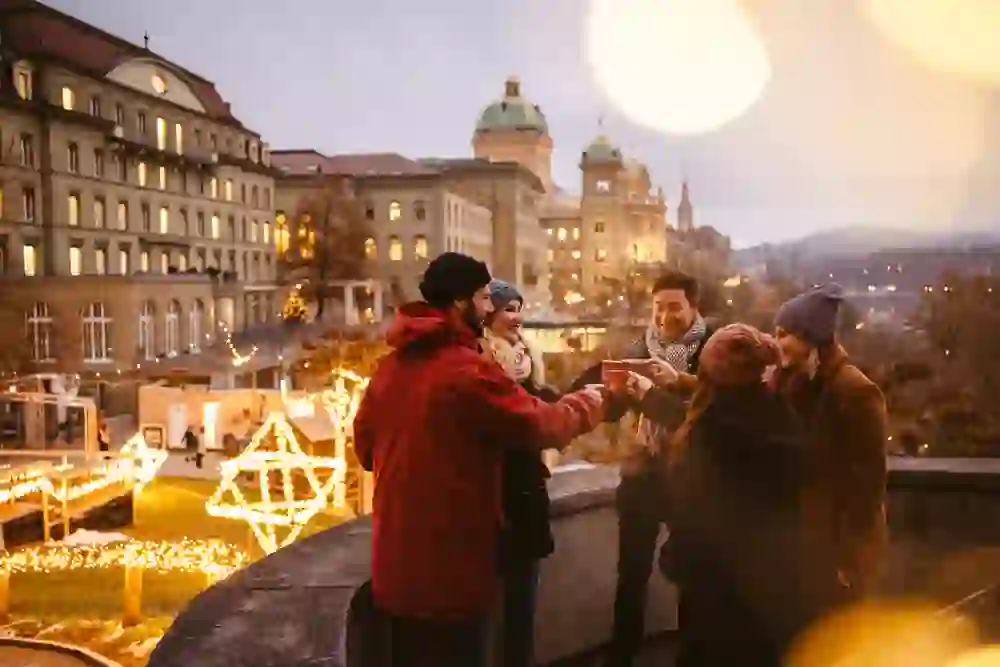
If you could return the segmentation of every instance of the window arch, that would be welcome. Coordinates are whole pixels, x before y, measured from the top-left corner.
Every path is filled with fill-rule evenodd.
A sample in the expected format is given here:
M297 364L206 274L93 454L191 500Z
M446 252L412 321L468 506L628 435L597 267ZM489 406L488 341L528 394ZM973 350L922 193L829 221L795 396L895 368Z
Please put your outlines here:
M151 301L145 301L142 306L139 321L139 337L138 342L140 351L143 359L152 360L155 356L154 352L155 338L155 304Z
M26 319L28 339L31 351L31 357L33 361L38 362L52 361L51 350L51 344L53 322L47 302L36 302L27 314Z
M165 320L165 352L167 357L176 357L179 352L180 342L180 319L181 307L179 301L175 300L171 300L168 305Z
M101 302L93 302L84 307L82 315L84 362L111 362L110 331L112 319L107 313L105 305Z
M200 299L196 299L188 315L188 347L190 352L198 354L201 350L202 332L205 314L205 309L204 304Z
M414 204L414 215L416 220L420 221L424 221L426 218L426 203L422 200L417 200Z
M389 207L389 220L394 221L399 220L402 216L402 207L400 202L395 200L390 202Z
M377 243L373 237L370 237L365 240L364 245L364 250L365 258L371 260L377 259Z
M394 234L389 240L389 259L392 261L401 261L403 258L403 247L400 238Z

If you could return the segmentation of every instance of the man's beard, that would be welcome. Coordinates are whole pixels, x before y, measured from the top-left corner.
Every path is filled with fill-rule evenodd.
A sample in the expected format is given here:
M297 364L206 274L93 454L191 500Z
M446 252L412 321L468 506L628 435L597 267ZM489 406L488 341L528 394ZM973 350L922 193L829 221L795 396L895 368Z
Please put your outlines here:
M477 313L474 305L470 303L462 311L462 320L473 332L478 337L482 337L484 333L484 325L483 320Z

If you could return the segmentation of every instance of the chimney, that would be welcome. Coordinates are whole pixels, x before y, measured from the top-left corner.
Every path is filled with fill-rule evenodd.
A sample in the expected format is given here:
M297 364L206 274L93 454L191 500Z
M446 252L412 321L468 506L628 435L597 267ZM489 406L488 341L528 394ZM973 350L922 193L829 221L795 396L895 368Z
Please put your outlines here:
M519 78L515 76L510 76L505 83L505 97L512 98L521 97L520 86L520 82Z

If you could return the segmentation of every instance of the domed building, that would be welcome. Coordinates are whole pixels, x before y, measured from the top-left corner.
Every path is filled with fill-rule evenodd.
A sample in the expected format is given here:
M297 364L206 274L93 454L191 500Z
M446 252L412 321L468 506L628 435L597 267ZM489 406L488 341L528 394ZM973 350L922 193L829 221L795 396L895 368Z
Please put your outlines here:
M488 105L481 113L476 124L472 142L474 157L478 159L517 162L528 168L541 179L546 192L551 191L551 159L553 144L549 134L547 121L540 107L523 96L519 79L511 76L505 83L503 97Z

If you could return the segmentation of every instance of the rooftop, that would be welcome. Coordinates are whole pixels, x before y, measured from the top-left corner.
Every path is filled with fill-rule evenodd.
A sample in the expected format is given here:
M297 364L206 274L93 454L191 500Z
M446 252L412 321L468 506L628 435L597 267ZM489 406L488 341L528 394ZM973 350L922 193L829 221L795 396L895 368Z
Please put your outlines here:
M343 154L327 156L313 149L290 149L271 151L272 165L285 174L291 176L305 176L321 174L358 177L369 176L399 176L434 175L438 173L435 169L396 153L375 153Z

